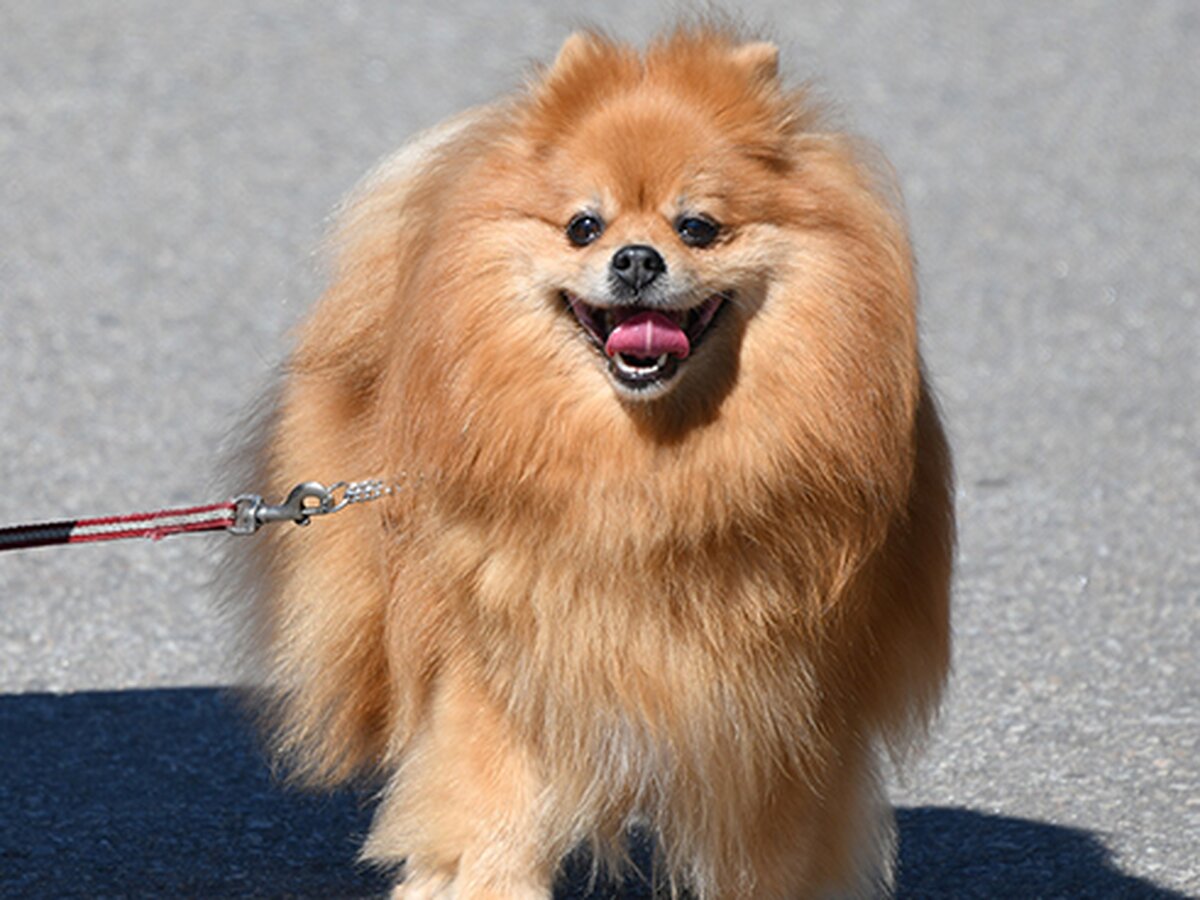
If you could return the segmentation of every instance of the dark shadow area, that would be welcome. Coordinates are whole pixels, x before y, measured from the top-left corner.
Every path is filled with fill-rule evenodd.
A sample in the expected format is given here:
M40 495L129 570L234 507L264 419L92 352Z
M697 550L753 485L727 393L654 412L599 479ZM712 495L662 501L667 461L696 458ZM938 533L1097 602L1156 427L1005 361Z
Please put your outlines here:
M369 803L351 793L318 798L284 788L270 773L233 701L215 689L184 689L62 695L14 695L0 697L0 897L55 897L369 897L386 891L387 883L355 864L357 848L370 823Z
M387 892L387 880L355 863L355 853L370 823L370 797L347 792L318 798L284 788L272 775L231 700L215 689L185 689L76 694L0 696L0 896L7 898L79 897L312 898L377 897ZM899 898L1150 898L1172 900L1184 897L1118 871L1102 843L1088 832L1042 823L945 808L900 809ZM567 864L556 895L559 900L651 897L645 881L590 885L587 860L577 857ZM635 840L634 860L645 866L650 852L646 839Z
M921 807L897 810L900 841L896 900L946 900L968 898L1037 898L1053 900L1187 900L1186 896L1121 872L1098 836L1087 831L1036 821L992 815L957 808Z

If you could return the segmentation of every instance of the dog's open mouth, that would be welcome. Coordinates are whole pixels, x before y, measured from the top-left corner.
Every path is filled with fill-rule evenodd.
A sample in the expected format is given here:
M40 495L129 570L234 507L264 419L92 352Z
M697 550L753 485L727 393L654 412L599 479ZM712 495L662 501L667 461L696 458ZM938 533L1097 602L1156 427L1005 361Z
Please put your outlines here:
M725 294L715 294L699 305L688 309L656 308L637 305L611 307L593 305L569 293L564 293L564 299L585 332L609 360L610 373L621 383L630 388L639 389L666 382L676 374L680 363L688 358L707 334L726 298Z

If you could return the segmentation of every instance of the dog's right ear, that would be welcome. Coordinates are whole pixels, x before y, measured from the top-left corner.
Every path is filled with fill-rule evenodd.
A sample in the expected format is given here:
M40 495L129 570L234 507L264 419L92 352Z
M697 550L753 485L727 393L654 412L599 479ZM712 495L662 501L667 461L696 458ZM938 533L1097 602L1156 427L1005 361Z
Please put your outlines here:
M583 60L595 43L595 35L586 31L575 31L568 36L560 48L550 71L561 71L567 69Z
M620 44L598 29L582 29L572 33L564 40L553 63L545 74L548 81L576 73L586 73L587 81L597 80L597 75L602 74L606 79L619 70L628 74L627 70L640 71L639 57L635 49Z
M539 70L531 88L532 101L524 134L538 155L592 109L598 101L622 85L634 85L641 76L641 63L637 52L632 48L618 44L599 31L584 29L567 36L550 68Z

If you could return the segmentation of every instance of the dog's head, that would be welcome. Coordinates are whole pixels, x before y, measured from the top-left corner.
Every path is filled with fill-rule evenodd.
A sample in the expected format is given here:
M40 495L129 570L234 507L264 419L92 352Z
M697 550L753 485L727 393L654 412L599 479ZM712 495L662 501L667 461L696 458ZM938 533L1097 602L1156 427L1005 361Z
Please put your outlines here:
M624 401L652 401L689 382L691 372L731 366L731 344L744 316L760 302L764 281L783 250L776 234L786 216L775 184L790 165L790 142L799 123L776 75L776 49L768 43L741 43L718 32L679 32L650 47L643 56L591 33L570 37L521 114L521 138L530 164L520 205L540 227L536 239L523 244L532 284L555 305Z

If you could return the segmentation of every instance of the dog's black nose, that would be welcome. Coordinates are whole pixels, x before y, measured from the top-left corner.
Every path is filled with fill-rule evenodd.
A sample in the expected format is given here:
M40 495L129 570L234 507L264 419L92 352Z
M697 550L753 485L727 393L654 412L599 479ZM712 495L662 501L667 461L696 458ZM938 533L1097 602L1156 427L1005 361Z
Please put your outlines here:
M662 273L666 270L666 262L656 249L646 245L627 245L617 250L613 256L610 264L613 274L622 282L637 292L649 285Z

